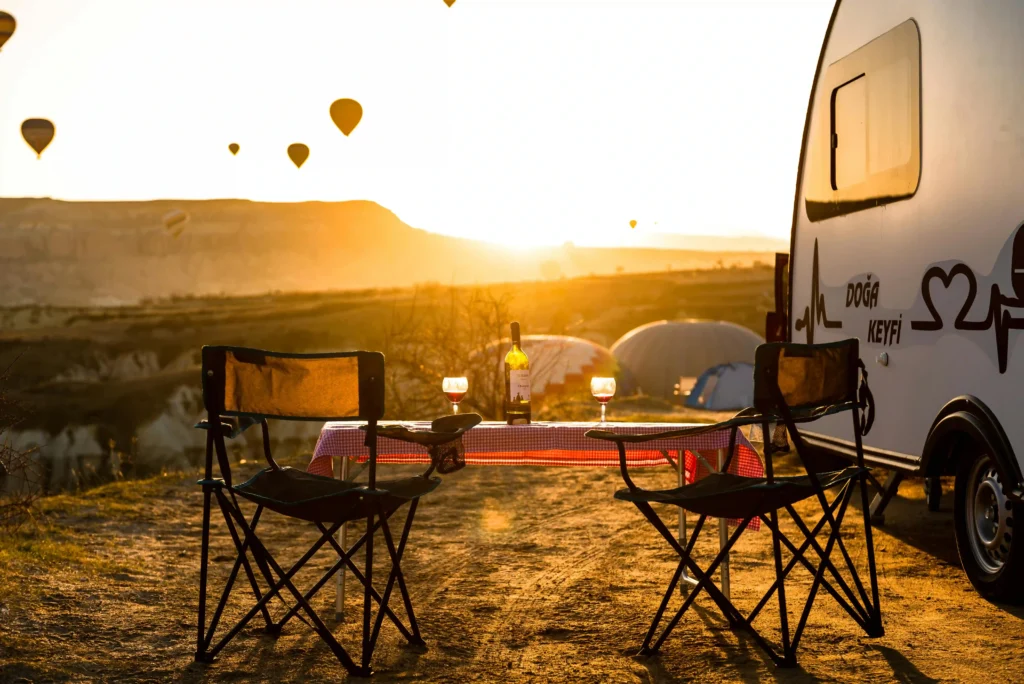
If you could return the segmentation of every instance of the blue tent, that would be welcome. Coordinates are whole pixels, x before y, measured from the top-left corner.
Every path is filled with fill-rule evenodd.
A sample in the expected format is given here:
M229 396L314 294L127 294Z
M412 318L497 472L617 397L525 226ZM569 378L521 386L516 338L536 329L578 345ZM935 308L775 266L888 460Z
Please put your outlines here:
M746 363L728 363L714 366L700 375L687 398L685 405L690 408L725 411L742 409L753 405L753 365Z

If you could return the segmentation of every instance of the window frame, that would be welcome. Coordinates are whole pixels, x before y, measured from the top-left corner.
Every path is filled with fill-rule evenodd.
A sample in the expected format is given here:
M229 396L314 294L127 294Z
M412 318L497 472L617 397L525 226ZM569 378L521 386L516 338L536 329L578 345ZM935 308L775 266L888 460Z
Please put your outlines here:
M829 65L821 82L822 86L813 117L804 194L805 210L809 220L815 222L910 198L917 193L921 172L921 83L920 34L916 21L912 17ZM840 89L866 76L870 88L870 74L903 58L910 61L910 136L911 150L908 162L871 174L868 169L864 181L854 185L836 189L835 102Z

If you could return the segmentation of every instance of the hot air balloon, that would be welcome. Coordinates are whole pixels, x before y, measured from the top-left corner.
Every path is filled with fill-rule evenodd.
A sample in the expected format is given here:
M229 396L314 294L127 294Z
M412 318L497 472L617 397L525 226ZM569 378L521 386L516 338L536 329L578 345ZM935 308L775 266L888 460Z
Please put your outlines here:
M637 222L636 220L630 220L629 224L630 224L631 229L635 229Z
M163 216L163 222L165 227L175 239L180 235L189 219L189 215L185 212L179 209L174 209Z
M21 129L23 137L27 143L37 154L37 158L41 158L42 153L50 143L54 137L55 129L53 123L45 119L33 119L26 119L22 124Z
M339 99L331 104L330 109L330 115L334 123L341 131L346 136L350 135L360 121L362 116L363 111L361 105L356 101L352 99Z
M240 146L236 143L232 143L230 144L229 144L228 148L232 155L237 155L238 151L240 150Z
M443 0L448 7L450 7L454 4L455 0Z
M0 49L9 40L15 31L16 27L16 22L13 16L6 12L0 11Z
M297 168L300 168L309 156L309 148L305 145L301 143L293 143L287 148L288 155Z

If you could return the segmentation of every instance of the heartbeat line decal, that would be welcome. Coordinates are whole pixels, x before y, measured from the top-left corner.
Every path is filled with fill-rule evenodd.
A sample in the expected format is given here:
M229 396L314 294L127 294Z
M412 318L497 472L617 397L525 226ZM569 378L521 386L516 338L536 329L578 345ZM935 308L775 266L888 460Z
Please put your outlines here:
M842 328L842 322L830 320L827 315L825 294L818 291L820 288L818 242L815 238L812 269L810 305L805 307L803 316L795 321L795 331L807 330L806 335L807 343L812 344L814 340L814 329L819 322L825 329L837 329Z
M1003 375L1009 364L1011 330L1024 330L1024 230L1019 226L1001 248L990 273L980 275L965 262L953 260L930 264L924 271L916 297L910 308L885 308L883 300L887 293L874 273L859 273L843 285L833 287L821 281L818 242L815 238L811 274L810 298L802 316L794 322L795 331L805 331L807 343L814 343L815 328L847 330L861 339L863 347L904 347L933 345L940 337L956 335L977 345ZM830 303L834 309L843 307L845 294L845 306L843 321L829 319L826 306ZM975 306L980 291L989 293L988 305ZM977 334L992 331L992 338ZM904 330L904 317L909 324L909 330ZM902 292L891 293L899 300Z
M987 316L981 321L968 321L967 316L975 300L978 288L976 276L970 268L962 263L958 263L947 271L939 266L933 266L925 272L921 286L921 295L931 319L910 321L912 330L937 331L944 329L944 323L932 300L931 291L931 280L938 279L947 290L956 277L962 275L967 279L968 289L965 299L953 323L953 329L967 331L986 331L994 328L995 333L999 373L1005 373L1008 361L1009 333L1011 329L1024 329L1024 318L1014 318L1008 309L1018 309L1024 306L1024 301L1017 298L1002 295L998 284L992 282ZM1017 284L1017 269L1014 269L1014 285ZM1019 235L1015 243L1021 239Z

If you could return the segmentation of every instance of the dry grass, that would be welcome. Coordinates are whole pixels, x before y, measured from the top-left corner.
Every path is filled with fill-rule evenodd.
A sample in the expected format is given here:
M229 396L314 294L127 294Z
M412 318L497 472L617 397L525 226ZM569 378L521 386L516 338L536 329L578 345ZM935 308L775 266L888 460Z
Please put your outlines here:
M406 315L414 309L427 319L450 305L449 288L430 288L170 300L120 308L56 310L61 316L41 319L37 325L0 326L0 368L20 359L9 388L26 405L18 429L41 428L56 433L68 425L99 425L102 436L125 446L138 427L164 411L168 395L178 386L196 384L195 370L172 369L137 378L106 378L99 382L54 381L70 371L97 371L100 359L114 359L126 354L152 354L164 365L189 354L196 359L203 344L229 344L287 351L383 349L392 317ZM585 277L560 281L488 286L482 290L487 296L506 297L508 314L523 323L525 333L570 334L608 345L630 329L650 321L686 317L724 319L763 333L764 313L772 307L772 270L763 267L751 268ZM463 295L475 288L454 288ZM0 308L0 319L13 311Z
M527 681L664 682L696 679L722 681L1011 681L1017 679L1024 646L1019 638L1024 612L984 601L972 590L957 563L947 496L941 513L927 513L919 483L909 482L890 508L887 525L876 532L886 637L868 640L828 597L816 603L801 650L799 670L777 671L747 637L730 631L707 598L700 598L656 659L633 657L674 564L672 555L631 505L610 498L621 482L613 469L470 467L452 476L422 505L407 553L406 572L428 650L409 650L393 628L385 627L375 662L378 681L513 682ZM193 663L201 500L193 477L167 476L137 482L112 484L81 495L48 498L38 520L0 543L0 681L326 681L346 679L344 671L306 626L295 621L275 640L251 625L211 666ZM734 599L748 609L772 578L768 535L746 534L733 558ZM268 516L263 530L271 547L286 564L313 540L305 525ZM212 574L222 582L235 555L222 525L215 527ZM353 618L333 628L344 644L356 644L357 624ZM792 601L807 592L807 574L789 584ZM846 537L856 558L863 558L858 533L852 524ZM332 614L333 592L325 591L314 604L326 615ZM697 545L705 559L718 544L711 531ZM246 592L237 593L227 618L241 614ZM667 472L645 471L643 479L674 477ZM300 575L300 587L313 582L315 572ZM323 569L332 560L324 553L316 568ZM357 610L359 597L350 595L349 610Z

